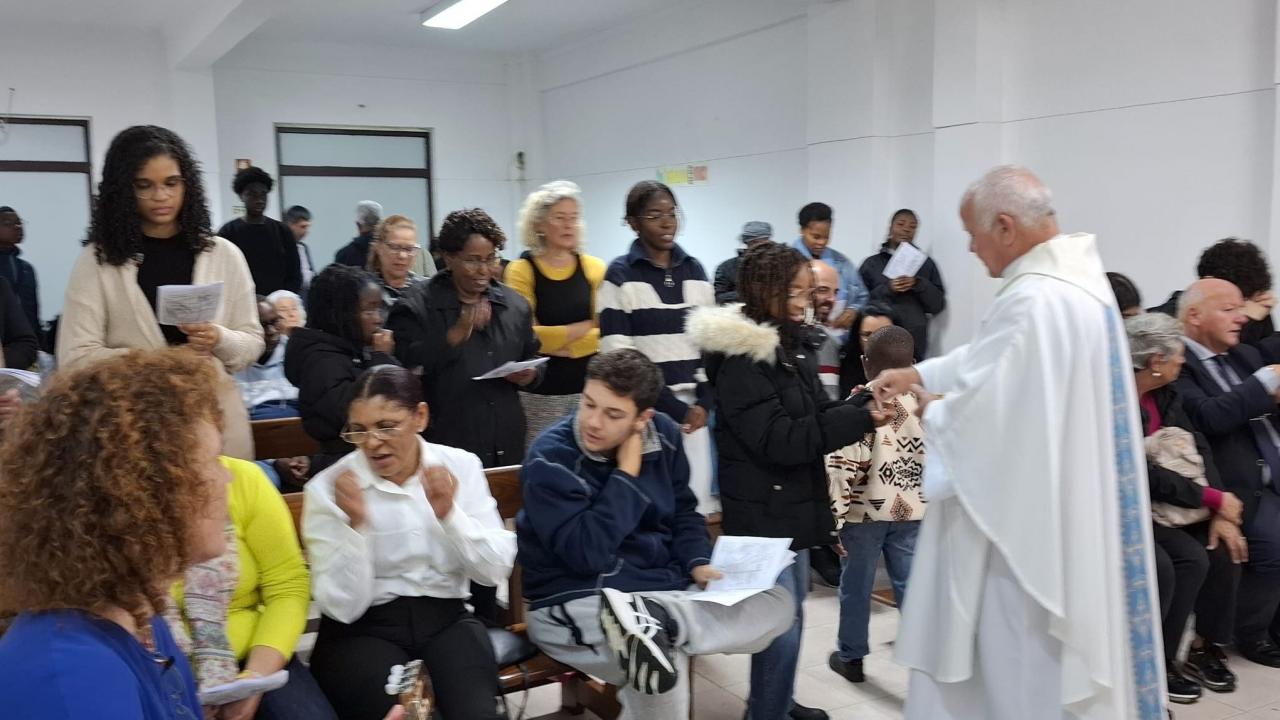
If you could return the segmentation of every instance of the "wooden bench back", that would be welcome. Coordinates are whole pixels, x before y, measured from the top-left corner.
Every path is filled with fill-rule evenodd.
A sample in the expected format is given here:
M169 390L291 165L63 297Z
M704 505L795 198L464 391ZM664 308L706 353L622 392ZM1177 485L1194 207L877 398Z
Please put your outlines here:
M302 456L309 456L320 451L320 445L306 433L299 418L253 421L251 425L255 450L255 459L264 460Z

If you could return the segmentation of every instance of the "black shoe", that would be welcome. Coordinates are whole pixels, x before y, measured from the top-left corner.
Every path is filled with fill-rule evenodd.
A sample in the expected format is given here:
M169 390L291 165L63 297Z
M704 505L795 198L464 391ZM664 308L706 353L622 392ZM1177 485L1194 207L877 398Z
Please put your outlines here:
M795 720L829 720L829 716L824 710L803 706L793 701L792 706L789 712L789 717Z
M659 603L651 601L647 603L640 596L605 588L602 592L600 617L606 641L614 652L628 684L644 694L660 694L671 690L676 685L677 675L673 660L674 621Z
M1202 694L1201 686L1194 681L1182 675L1172 663L1167 663L1167 687L1169 700L1174 703L1189 704L1197 702Z
M1252 662L1269 667L1280 668L1280 646L1278 646L1269 639L1264 638L1256 640L1238 643L1238 649L1241 655Z
M840 583L841 569L839 559L834 550L828 547L819 547L811 550L810 559L810 565L821 582L829 587L838 588Z
M830 669L850 682L855 683L861 683L865 681L862 657L851 661L845 661L841 660L837 652L832 652L829 657L828 664Z
M1204 687L1212 691L1220 693L1233 692L1236 688L1236 677L1225 664L1225 655L1219 648L1209 645L1199 648L1192 648L1182 669L1186 676L1196 680Z

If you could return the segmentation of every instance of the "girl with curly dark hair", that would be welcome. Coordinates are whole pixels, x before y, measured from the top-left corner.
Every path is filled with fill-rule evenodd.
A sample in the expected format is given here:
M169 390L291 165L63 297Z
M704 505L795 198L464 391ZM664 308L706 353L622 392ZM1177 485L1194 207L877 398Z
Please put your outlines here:
M541 346L534 332L529 304L513 290L500 282L500 252L507 241L503 232L483 209L466 209L448 214L437 237L446 269L406 292L391 312L387 325L395 334L397 356L405 367L420 369L426 401L434 414L424 436L431 442L465 449L478 455L485 467L519 464L524 457L526 424L517 389L533 387L540 377L539 367L495 379L473 380L507 362L533 359Z
M220 405L226 419L224 431L225 454L246 459L254 458L248 414L229 375L252 364L264 350L252 279L242 254L229 242L212 234L199 166L185 142L170 130L153 126L135 126L117 134L107 153L87 245L72 267L56 344L59 367L70 370L95 360L117 356L132 348L157 349L170 345L187 345L223 371L218 379ZM222 282L224 297L213 322L181 325L160 325L156 317L158 288L163 285L204 284Z
M57 374L39 399L23 408L6 433L0 456L0 613L23 611L0 642L0 704L6 717L43 719L84 717L166 719L202 717L190 668L161 617L170 585L191 565L217 557L226 550L228 473L219 462L221 416L214 392L218 370L189 350L136 351Z
M888 416L846 400L831 402L817 376L815 329L806 324L812 310L815 279L809 262L798 250L769 242L746 251L739 266L738 293L743 305L695 308L688 317L687 334L702 356L717 413L715 430L724 534L789 538L798 557L776 580L795 597L795 621L792 627L751 659L749 715L758 718L819 717L818 711L795 704L792 696L800 649L804 598L808 588L809 547L835 545L836 537L823 456L860 439Z
M313 278L308 298L307 326L293 329L285 353L285 375L298 390L298 406L304 430L321 445L321 453L312 458L312 471L316 474L355 448L340 437L346 423L346 411L359 376L366 368L387 364L399 364L392 354L394 347L391 333L382 329L384 314L382 290L375 276L361 269L333 263Z

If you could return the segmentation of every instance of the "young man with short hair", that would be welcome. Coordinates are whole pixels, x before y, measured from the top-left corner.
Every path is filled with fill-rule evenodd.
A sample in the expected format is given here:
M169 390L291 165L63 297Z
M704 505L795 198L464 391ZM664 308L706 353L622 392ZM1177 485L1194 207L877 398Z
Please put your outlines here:
M795 603L788 591L777 586L730 607L692 600L699 587L720 576L709 564L711 549L704 517L697 512L678 423L653 408L665 383L660 368L633 348L596 355L588 366L579 410L547 429L532 445L521 471L524 507L517 520L519 561L523 569L529 636L549 656L619 687L624 718L687 718L689 705L688 655L759 652L792 624Z
M309 288L310 282L315 273L315 267L311 257L309 246L305 243L305 239L309 232L312 224L312 215L306 207L299 205L294 205L287 209L284 216L285 223L292 232L297 244L302 281L303 296Z
M851 328L857 316L858 309L867 304L870 296L856 265L844 254L830 247L833 218L832 208L824 203L813 202L803 206L798 215L800 236L792 243L792 247L802 253L808 259L825 261L836 269L840 278L838 299L844 301L844 309L840 315L830 320L828 324L836 329L845 330Z

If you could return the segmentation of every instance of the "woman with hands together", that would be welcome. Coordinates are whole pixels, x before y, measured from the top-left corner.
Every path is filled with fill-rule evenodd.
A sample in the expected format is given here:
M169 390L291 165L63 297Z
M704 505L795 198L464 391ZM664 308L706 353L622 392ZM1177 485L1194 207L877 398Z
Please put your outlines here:
M356 381L342 437L357 448L307 484L302 527L312 564L313 595L323 614L310 668L342 719L382 718L395 700L383 692L388 667L421 658L435 688L438 712L446 719L496 718L497 668L484 626L466 607L471 582L494 587L509 576L516 552L514 535L504 529L478 459L466 451L426 442L419 437L430 419L418 379L405 368L387 365L371 368Z

